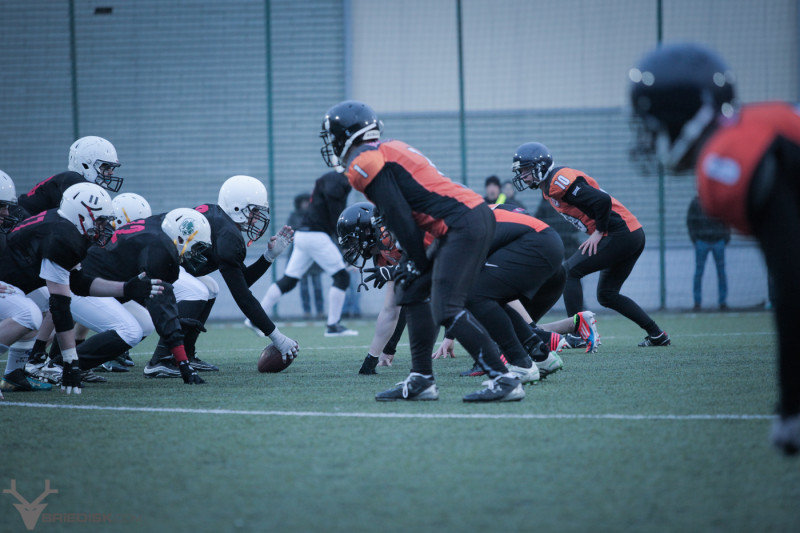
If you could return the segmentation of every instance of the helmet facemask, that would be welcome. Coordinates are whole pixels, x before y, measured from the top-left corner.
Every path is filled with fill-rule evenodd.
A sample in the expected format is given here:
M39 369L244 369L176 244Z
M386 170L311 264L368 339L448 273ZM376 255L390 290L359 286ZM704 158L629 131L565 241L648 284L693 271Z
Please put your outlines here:
M121 177L114 176L113 173L120 165L119 163L109 162L108 161L96 160L94 166L97 175L94 181L103 188L112 192L118 192L121 187L123 180Z
M266 231L270 223L270 210L268 206L262 206L254 204L249 204L242 209L242 213L246 220L242 225L242 229L247 235L250 240L248 245L262 237Z
M196 276L207 262L207 260L203 253L211 248L210 244L202 241L192 242L197 235L199 230L197 230L185 238L179 235L174 243L178 246L183 246L179 254L181 264L187 272Z
M12 201L0 200L0 209L6 208L10 211L4 215L0 215L0 233L8 234L19 221L19 217L11 214L10 210L17 205L16 198Z

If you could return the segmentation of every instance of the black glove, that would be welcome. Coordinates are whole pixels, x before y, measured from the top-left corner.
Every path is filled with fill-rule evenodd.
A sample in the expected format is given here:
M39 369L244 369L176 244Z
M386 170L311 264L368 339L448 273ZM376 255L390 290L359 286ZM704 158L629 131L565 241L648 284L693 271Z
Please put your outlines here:
M61 389L68 394L74 393L75 394L81 394L81 371L77 360L70 363L64 363L63 368L61 385Z
M185 384L204 384L205 382L198 374L196 370L190 365L188 361L182 361L179 365L180 372Z
M411 283L419 277L422 273L411 259L404 259L395 267L394 274L394 278L395 282L400 284L403 289L407 289Z
M124 283L123 290L123 294L124 298L134 300L145 300L153 297L163 292L166 284L160 280L148 278L144 272Z
M379 267L364 268L364 272L370 273L370 275L364 279L365 284L373 280L374 283L374 288L380 289L389 281L394 280L394 272L395 266L383 266Z
M179 318L180 325L183 331L186 332L190 330L194 330L198 332L205 332L207 331L202 322L198 320L189 318Z

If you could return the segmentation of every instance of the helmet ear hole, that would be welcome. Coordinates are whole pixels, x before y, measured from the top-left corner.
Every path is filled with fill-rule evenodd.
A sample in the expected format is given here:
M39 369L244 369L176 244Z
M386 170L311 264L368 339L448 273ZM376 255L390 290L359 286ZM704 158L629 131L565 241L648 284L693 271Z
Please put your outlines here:
M183 237L179 236L178 236L177 240L179 244L184 244L184 240Z

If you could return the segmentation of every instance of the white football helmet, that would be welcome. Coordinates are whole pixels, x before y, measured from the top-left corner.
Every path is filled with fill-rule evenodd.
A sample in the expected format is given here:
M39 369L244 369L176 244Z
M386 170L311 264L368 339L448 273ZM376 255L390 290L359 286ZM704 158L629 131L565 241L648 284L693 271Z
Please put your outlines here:
M211 247L211 230L210 225L204 215L194 209L184 208L178 208L167 213L161 225L162 229L175 245L182 265L191 274L196 274L206 262L203 253Z
M112 192L118 192L124 179L113 175L116 168L120 166L115 148L109 141L100 137L88 136L76 140L70 148L68 169L84 176L87 181L95 183Z
M223 210L249 236L250 244L265 234L270 222L270 215L267 190L261 181L253 177L241 175L236 175L226 180L220 189L218 200L218 204Z
M114 229L118 228L134 220L146 218L152 215L151 207L143 196L133 193L123 193L115 196L112 202L114 210Z
M102 187L92 183L81 183L70 186L64 193L58 211L59 215L73 223L80 232L98 245L103 246L107 243L113 232L112 220L113 216L113 207L111 197Z
M0 210L17 205L17 199L16 190L12 179L4 172L0 169ZM5 233L11 230L18 221L17 217L9 213L0 216L0 232Z

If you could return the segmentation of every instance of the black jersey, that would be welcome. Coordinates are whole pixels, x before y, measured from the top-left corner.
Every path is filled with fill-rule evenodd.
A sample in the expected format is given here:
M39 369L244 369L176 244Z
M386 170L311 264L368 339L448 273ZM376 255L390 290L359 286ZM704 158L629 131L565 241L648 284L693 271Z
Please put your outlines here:
M28 293L47 284L39 275L42 261L46 259L69 271L76 267L86 257L90 242L72 223L58 214L57 209L51 209L28 218L18 224L7 236L6 248L0 258L0 280L11 284Z
M213 204L204 204L194 208L205 216L209 223L211 231L211 247L203 253L206 261L194 275L199 276L206 275L218 270L222 271L232 268L238 269L243 266L246 255L246 245L239 226L227 215L219 205Z
M332 236L336 236L336 224L339 216L346 206L351 187L346 176L337 172L333 171L323 175L316 180L308 208L303 218L300 230L311 231L320 231Z
M117 229L108 244L103 248L92 246L82 264L83 271L89 275L116 281L126 281L145 271L148 277L172 283L177 280L179 272L179 259L176 247L161 228L164 214L133 221Z
M71 186L79 183L83 183L87 181L82 175L71 171L67 171L50 177L34 186L29 192L18 197L18 203L29 215L34 215L46 210L59 207L64 191Z
M275 326L250 290L250 286L262 276L271 265L263 256L249 266L245 266L244 261L246 257L246 245L239 226L217 204L204 204L194 208L206 217L211 229L212 246L204 252L206 262L195 275L197 276L206 275L218 270L238 306L250 321L268 335L274 331Z

